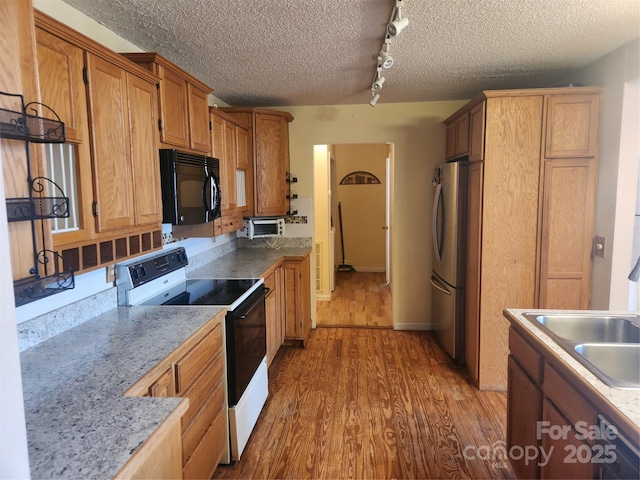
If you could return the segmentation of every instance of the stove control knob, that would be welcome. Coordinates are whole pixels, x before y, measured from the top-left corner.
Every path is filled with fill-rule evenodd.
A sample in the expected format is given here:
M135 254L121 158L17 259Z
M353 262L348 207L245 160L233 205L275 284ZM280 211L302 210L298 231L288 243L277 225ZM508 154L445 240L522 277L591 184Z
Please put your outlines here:
M147 272L145 267L143 265L140 269L140 275L143 277L147 275Z
M135 268L131 268L130 270L131 278L135 280L136 279L138 279L138 272Z

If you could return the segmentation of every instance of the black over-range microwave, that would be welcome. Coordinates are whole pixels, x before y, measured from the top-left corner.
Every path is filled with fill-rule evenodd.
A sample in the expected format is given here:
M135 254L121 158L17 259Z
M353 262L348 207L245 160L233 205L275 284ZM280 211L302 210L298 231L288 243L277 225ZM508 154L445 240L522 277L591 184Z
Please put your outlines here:
M174 225L191 225L209 222L220 216L221 194L219 175L219 160L208 156L193 154L172 149L160 149L160 161L161 183L163 210L163 223L170 223Z

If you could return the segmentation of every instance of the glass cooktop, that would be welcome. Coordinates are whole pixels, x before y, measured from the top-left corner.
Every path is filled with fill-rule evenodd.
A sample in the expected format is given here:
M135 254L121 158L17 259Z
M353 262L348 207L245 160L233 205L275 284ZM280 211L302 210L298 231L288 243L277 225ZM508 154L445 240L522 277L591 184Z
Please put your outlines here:
M222 306L234 308L255 289L262 280L258 279L191 279L180 283L142 303L142 305L158 306L163 305L197 305Z

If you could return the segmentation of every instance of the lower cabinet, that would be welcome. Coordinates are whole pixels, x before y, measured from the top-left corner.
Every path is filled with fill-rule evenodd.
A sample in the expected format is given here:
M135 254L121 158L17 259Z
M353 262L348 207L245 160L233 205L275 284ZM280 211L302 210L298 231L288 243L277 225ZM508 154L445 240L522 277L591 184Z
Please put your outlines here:
M265 286L270 290L265 299L267 343L266 348L267 366L269 366L283 343L285 335L285 329L283 311L283 296L284 290L283 286L284 274L284 267L281 264L265 277Z
M183 408L177 420L177 438L167 439L167 446L161 448L155 462L163 466L161 472L155 473L145 468L144 473L136 476L129 469L122 478L175 478L196 479L211 478L217 466L228 448L228 414L227 416L223 331L224 312L221 312L162 361L124 394L135 396L170 397L183 397L189 399L188 407ZM177 444L178 454L174 452ZM170 461L172 465L164 465Z
M288 343L305 344L308 340L311 329L310 273L310 253L299 259L286 259L283 265L284 270L285 324L285 341Z
M511 463L518 478L571 479L594 478L596 464L590 461L595 454L594 439L585 438L584 431L597 425L595 409L572 384L554 365L554 360L535 348L512 326L509 333L509 344L507 410L507 446Z
M181 433L180 410L168 418L139 449L113 479L119 480L134 479L174 479L183 478L181 462L182 455L181 448Z

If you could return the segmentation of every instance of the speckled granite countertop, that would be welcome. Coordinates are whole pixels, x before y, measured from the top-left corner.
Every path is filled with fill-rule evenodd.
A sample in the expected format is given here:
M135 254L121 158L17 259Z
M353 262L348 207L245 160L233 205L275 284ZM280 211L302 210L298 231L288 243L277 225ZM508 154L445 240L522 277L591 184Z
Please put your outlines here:
M32 478L104 479L113 477L122 467L136 450L183 400L178 398L147 398L125 397L121 394L223 309L216 307L117 307L21 353L21 362L29 453Z
M282 258L293 257L303 257L311 248L282 248L278 249L260 248L239 248L235 250L187 273L188 278L260 278L271 266Z
M634 390L614 388L608 386L568 353L540 328L522 315L531 311L542 314L546 312L563 313L587 313L583 312L554 310L554 311L545 310L519 309L508 309L504 312L510 320L516 323L540 341L548 349L552 351L554 355L560 358L570 369L574 373L585 381L593 391L612 407L616 409L634 425L640 430L640 390ZM592 311L588 313L609 315L614 314L626 314L630 312Z

